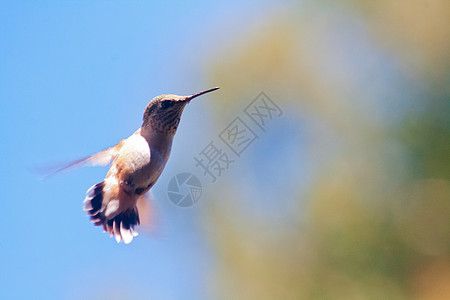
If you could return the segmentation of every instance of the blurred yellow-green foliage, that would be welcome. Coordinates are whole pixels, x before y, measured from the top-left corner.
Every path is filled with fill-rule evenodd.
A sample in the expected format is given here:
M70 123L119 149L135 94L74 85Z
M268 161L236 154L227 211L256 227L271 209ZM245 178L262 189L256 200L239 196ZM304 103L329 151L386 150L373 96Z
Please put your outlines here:
M222 294L224 299L450 299L450 0L315 1L309 0L298 3L291 2L262 19L253 27L238 33L233 40L226 41L212 57L211 83L220 83L223 105L217 108L217 117L224 125L262 90L278 103L284 111L282 119L297 119L276 134L284 136L309 167L308 174L301 176L303 165L287 165L277 151L255 150L251 154L267 151L260 160L253 160L247 155L237 162L236 167L250 160L249 166L265 170L266 165L279 165L280 170L274 175L271 168L263 176L287 176L285 182L298 182L298 191L291 194L287 211L275 212L275 217L257 213L247 213L253 209L246 207L246 190L259 190L262 182L256 174L254 178L226 178L214 186L214 197L205 210L205 223L219 229L210 237L220 257L220 264L213 268L209 284L213 295ZM278 147L269 134L261 137L271 147ZM286 186L274 184L264 188L281 192ZM300 144L295 131L307 132ZM247 184L236 186L236 182L246 180ZM302 128L291 125L302 124Z

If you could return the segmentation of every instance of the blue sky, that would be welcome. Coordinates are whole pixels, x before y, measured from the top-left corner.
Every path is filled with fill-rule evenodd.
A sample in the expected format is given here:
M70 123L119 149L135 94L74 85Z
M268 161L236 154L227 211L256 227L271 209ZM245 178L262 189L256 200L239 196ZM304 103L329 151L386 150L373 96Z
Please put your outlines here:
M271 6L257 1L241 2L191 2L107 1L1 1L0 9L0 98L2 150L0 160L2 187L0 191L3 215L0 219L0 283L1 299L69 299L114 297L118 298L197 299L205 295L209 272L216 262L199 228L196 210L180 210L166 201L164 185L177 170L177 163L185 159L183 153L198 150L185 135L190 132L203 133L211 121L207 115L207 106L202 99L188 106L183 117L183 131L178 133L171 160L155 191L162 217L162 234L157 237L140 236L129 245L117 244L89 222L82 209L85 191L104 177L107 168L82 168L43 180L30 169L38 165L68 161L91 154L110 146L129 135L140 126L144 107L151 98L162 93L189 94L221 84L210 82L205 72L210 54L215 49L234 46L227 43L231 36L266 13Z

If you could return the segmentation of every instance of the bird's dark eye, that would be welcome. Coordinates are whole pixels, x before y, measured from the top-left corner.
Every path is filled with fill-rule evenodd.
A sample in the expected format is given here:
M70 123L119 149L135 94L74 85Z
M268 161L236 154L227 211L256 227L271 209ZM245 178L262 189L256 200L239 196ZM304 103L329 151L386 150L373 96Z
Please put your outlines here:
M169 100L166 100L161 102L161 107L164 109L168 108L172 106L173 106L174 102Z

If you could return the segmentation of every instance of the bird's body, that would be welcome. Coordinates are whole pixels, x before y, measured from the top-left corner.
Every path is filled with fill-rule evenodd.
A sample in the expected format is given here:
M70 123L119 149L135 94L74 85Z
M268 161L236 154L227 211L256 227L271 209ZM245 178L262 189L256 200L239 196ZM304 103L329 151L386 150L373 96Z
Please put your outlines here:
M113 162L104 180L90 188L84 201L84 208L90 216L92 221L116 238L117 242L123 241L128 244L137 234L134 227L140 224L137 206L138 201L144 199L144 195L151 189L161 174L166 164L170 154L173 138L180 120L181 114L186 104L195 97L217 89L215 88L190 96L162 95L155 98L148 104L144 113L143 125L132 135L115 146L76 163L89 162L104 165Z

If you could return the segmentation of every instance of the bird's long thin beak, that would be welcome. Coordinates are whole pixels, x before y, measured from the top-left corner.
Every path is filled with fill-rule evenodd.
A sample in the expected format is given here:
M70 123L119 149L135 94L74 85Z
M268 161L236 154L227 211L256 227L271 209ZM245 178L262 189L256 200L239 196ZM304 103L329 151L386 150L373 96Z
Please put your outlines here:
M187 96L185 100L190 101L195 98L201 95L214 91L219 89L219 87L215 87L210 89L191 95L189 96Z

